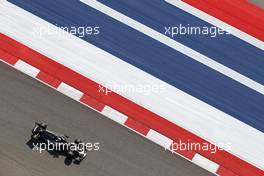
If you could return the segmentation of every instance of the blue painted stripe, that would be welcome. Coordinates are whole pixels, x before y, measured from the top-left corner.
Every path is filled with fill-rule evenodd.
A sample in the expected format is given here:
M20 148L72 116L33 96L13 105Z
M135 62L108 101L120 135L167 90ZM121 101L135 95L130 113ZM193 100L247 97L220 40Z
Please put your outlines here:
M29 0L9 0L11 2L51 23L69 27L74 26L86 26L93 25L100 26L101 34L96 36L87 36L83 39L101 48L125 61L182 90L225 112L263 132L264 130L264 96L241 84L211 69L153 39L125 25L78 1L70 0L66 1L60 0L55 1L51 0L37 0L33 1Z
M264 51L232 35L218 35L215 37L210 37L210 35L196 35L176 35L172 37L168 35L167 36L203 54L228 67L264 85ZM165 26L176 26L179 28L180 25L187 27L189 26L202 28L207 27L213 29L214 26L182 10L165 2L164 0L135 0L131 1L123 0L99 0L100 2L144 24L163 34L165 33Z

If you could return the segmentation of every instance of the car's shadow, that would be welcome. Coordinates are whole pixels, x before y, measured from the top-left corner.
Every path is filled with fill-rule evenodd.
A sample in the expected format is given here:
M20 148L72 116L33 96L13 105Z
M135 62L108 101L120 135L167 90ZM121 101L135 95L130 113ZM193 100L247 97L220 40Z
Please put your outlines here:
M64 160L64 164L68 166L72 164L73 163L79 165L80 163L73 161L74 160L68 157L67 156L66 152L61 151L49 150L44 150L52 156L54 157L52 158L58 158L62 157L66 158ZM26 144L31 150L35 151L39 151L40 143L43 141L37 141L33 142L30 138L30 140L26 142Z
M26 142L26 144L30 149L34 150L34 143L30 138L30 140Z
M66 152L58 151L50 150L46 150L52 157L53 155L53 159L54 158L64 157L65 159L64 160L64 164L68 166L72 164L73 162L73 160L71 158L67 157L68 156L64 153Z

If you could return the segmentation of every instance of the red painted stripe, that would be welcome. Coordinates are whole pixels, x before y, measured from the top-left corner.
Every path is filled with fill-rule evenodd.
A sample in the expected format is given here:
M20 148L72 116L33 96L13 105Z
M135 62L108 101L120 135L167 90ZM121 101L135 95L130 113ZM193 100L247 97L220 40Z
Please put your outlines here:
M96 110L101 112L105 106L104 104L100 102L88 95L84 94L81 98L80 101L89 106L95 109L96 109Z
M134 130L145 136L146 136L150 129L151 128L149 128L146 126L131 118L128 118L126 122L125 121L125 125Z
M247 33L251 35L260 40L264 41L264 10L261 8L244 0L182 0L185 2L211 15Z
M213 145L208 142L171 122L154 113L119 95L113 92L106 95L98 91L99 87L99 84L87 78L52 60L4 35L0 33L0 49L7 51L19 58L23 58L24 61L41 70L49 74L54 76L56 79L61 80L71 86L74 87L88 95L126 115L132 118L142 124L150 127L156 131L170 138L175 141L181 139L182 141L187 140L194 143L200 143L202 146L205 142L206 144ZM236 173L241 176L264 176L264 171L248 163L233 155L226 151L218 151L213 154L208 151L194 151L205 157L219 164Z
M35 77L46 83L55 88L59 88L58 87L60 84L62 82L52 76L42 71L40 71L38 75Z
M190 160L192 160L196 153L196 152L186 149L184 151L184 148L181 149L179 145L180 145L179 143L175 142L173 142L171 146L170 145L170 150L171 148L172 152L175 152L189 159Z
M216 173L221 176L237 176L239 175L235 174L232 172L224 168L225 167L220 166Z
M1 59L8 63L12 65L14 65L19 59L15 57L0 49L0 59Z

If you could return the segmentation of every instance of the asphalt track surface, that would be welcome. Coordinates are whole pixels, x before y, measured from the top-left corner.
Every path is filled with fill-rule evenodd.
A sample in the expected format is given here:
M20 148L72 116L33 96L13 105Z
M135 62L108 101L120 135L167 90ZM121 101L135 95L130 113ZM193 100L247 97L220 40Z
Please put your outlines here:
M184 159L180 157L164 151L161 147L108 119L100 114L88 108L52 89L0 62L0 125L0 175L7 176L24 175L28 176L61 175L66 176L71 175L84 176L131 176L161 176L208 176L212 174ZM64 156L55 157L47 152L40 153L31 149L27 144L34 121L43 121L47 123L50 129L69 135L72 140L79 137L86 142L100 142L100 150L90 152L85 160L79 165L67 162Z

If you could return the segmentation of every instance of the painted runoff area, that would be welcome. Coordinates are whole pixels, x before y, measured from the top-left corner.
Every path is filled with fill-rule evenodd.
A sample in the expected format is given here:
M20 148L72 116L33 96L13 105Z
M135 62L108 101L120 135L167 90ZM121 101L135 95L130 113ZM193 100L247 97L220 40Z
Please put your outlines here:
M56 39L53 41L48 41L52 39L47 39L44 40L42 39L41 38L38 45L36 41L34 43L33 41L35 40L34 37L27 42L26 41L27 38L25 38L27 35L28 33L32 38L32 34L30 35L30 32L21 29L22 33L21 36L15 36L17 35L13 33L15 28L12 30L10 30L9 34L16 39L17 39L20 41L22 41L28 45L32 42L32 48L36 49L37 51L41 51L41 53L46 55L48 56L52 55L55 56L50 58L67 58L73 56L72 58L81 58L83 57L77 56L76 57L76 52L72 51L70 44L77 46L76 41L78 41L80 48L87 49L89 49L85 51L87 51L93 50L93 52L91 51L91 54L88 59L87 56L83 58L85 58L89 60L90 57L100 57L100 54L102 58L106 57L108 58L112 58L114 57L110 55L95 47L72 36L68 36L63 39L63 38L64 37L58 39L61 39L65 40L66 44L67 45L64 45L64 42L62 42L63 47L65 46L67 50L68 49L71 49L67 52L64 48L64 52L61 53L67 53L67 54L64 55L58 55L61 50L60 47L56 46L55 46L53 42L57 40L58 41L62 41L57 39ZM156 81L156 79L151 77L151 76L135 68L124 62L117 60L119 59L113 59L115 60L114 64L123 64L128 68L132 68L130 69L136 72L134 73L143 73L145 74L142 74L144 78L148 78L146 80L152 79ZM202 110L204 110L211 106L209 106L197 100L192 97L191 96L188 100L188 101L192 101L196 100L199 108ZM98 65L93 65L92 63L96 63L95 60L90 60L91 63L87 64L88 67L88 65L95 66L92 68L96 68L99 69ZM180 92L181 94L179 95L183 96L188 97L188 95L186 95L182 92L174 88L175 87L170 87L174 90L173 91L177 90L176 92L178 93ZM32 17L31 15L30 19L34 19L42 23L47 25L48 24L35 17ZM54 49L50 50L49 45L50 44L55 47ZM86 72L86 75L84 74L86 76L90 78L89 76L97 76L92 74L88 76L87 76L88 72ZM222 116L223 117L222 120L227 115L223 113ZM119 67L117 68L123 68L118 66L123 66L121 65L115 65ZM202 105L203 105L205 109L201 108L201 104ZM42 45L41 47L41 41L43 45L44 43L45 45L44 46ZM80 70L76 70L74 71L81 72ZM205 113L203 114L201 111L201 115L203 115L207 113ZM102 80L102 78L100 79L94 79L97 80ZM247 126L244 126L249 129L251 129ZM101 71L104 70L102 66ZM107 61L103 64L106 65ZM62 60L61 60L57 62L62 62ZM213 109L215 109L211 107L211 111ZM58 52L56 49L60 49L59 50ZM21 13L19 16L21 15L24 16ZM216 112L217 112L217 110L213 110ZM10 25L13 27L16 27L14 26ZM1 26L1 30L2 32L2 28ZM5 33L7 32L9 31L5 31ZM80 63L82 62L80 59ZM184 107L180 107L183 108L184 111ZM227 117L231 119L233 118ZM26 21L21 20L24 22ZM69 54L71 55L66 56ZM87 70L91 71L90 69ZM161 82L164 84L166 83ZM30 27L32 25L31 23ZM82 53L81 50L80 53ZM82 55L85 56L85 54ZM89 67L85 68L87 69ZM151 82L152 81L148 82L151 83ZM219 112L218 112L218 113L222 114ZM199 114L200 113L196 114L199 115ZM76 47L71 47L74 48ZM99 72L100 74L100 69ZM124 73L127 74L129 73ZM155 95L150 95L153 96ZM162 101L164 100L159 100ZM68 42L67 40L68 38ZM67 46L68 44L68 48Z

